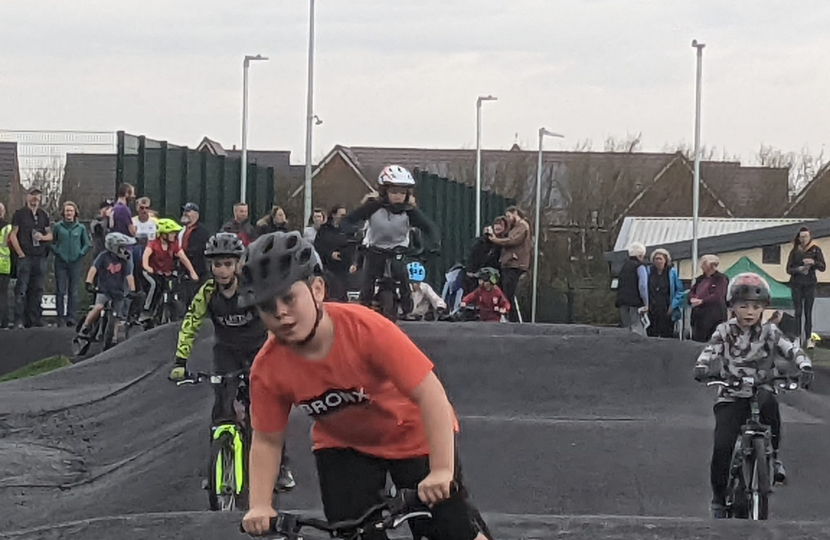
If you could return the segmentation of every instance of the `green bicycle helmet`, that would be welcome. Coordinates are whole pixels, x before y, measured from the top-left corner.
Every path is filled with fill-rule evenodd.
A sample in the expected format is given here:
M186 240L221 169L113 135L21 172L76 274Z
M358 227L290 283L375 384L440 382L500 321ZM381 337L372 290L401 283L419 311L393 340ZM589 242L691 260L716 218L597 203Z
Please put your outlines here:
M169 218L163 218L158 220L157 227L157 233L163 235L168 234L177 233L181 231L183 227L178 223L174 220Z

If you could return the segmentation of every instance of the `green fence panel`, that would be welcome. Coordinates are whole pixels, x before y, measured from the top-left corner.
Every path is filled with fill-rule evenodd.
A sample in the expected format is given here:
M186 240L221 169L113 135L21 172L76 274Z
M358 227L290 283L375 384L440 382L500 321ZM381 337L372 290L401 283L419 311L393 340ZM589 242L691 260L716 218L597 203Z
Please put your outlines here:
M440 255L428 259L426 265L430 282L438 286L443 284L445 273L454 265L465 260L472 242L480 233L475 230L475 188L420 171L417 181L416 196L418 206L428 217L434 221L441 234L442 247ZM505 209L514 202L492 193L486 192L482 194L482 224L490 224L495 217L503 214Z
M159 173L161 167L162 153L162 149L147 149L144 155L144 187L142 191L137 188L137 196L145 196L151 199L151 207L160 212L164 211L163 205L164 203L162 195L163 191L160 181L161 176ZM138 181L134 185L138 186Z
M201 202L203 197L202 180L202 157L200 153L193 151L187 151L187 157L186 197L183 197L181 204L185 204L188 202L194 202L202 208Z
M221 227L222 209L224 201L224 190L223 186L224 166L224 158L222 157L203 153L204 175L204 203L200 208L205 217L204 224L212 231L216 231Z

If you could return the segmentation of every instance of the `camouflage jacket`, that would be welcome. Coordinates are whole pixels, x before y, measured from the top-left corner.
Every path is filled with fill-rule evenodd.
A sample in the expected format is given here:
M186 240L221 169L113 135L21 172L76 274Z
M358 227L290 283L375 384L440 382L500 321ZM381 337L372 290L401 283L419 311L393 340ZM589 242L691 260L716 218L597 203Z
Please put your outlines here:
M768 377L776 366L783 367L781 362L797 368L812 364L801 348L786 338L777 326L771 323L758 324L747 330L741 328L734 318L717 327L709 342L698 358L697 364L706 366L713 375L719 373L721 377L731 376L757 376L761 379ZM718 401L734 401L739 398L747 398L751 395L749 390L739 390L719 388ZM761 385L765 389L772 390L771 385Z

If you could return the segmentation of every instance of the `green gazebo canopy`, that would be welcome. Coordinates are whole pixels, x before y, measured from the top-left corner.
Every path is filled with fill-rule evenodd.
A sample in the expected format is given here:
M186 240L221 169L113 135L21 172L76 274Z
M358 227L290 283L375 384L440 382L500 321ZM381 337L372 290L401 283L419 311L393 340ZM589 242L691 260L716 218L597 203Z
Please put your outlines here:
M790 288L781 282L777 281L746 256L744 256L723 273L731 279L737 275L742 273L749 272L755 273L766 279L770 286L771 298L771 307L777 309L793 309L791 292Z

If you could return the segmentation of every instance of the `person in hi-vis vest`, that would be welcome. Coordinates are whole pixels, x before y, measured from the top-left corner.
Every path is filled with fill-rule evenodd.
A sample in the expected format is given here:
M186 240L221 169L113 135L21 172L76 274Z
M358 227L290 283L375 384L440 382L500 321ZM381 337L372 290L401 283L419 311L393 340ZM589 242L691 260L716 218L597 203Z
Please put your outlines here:
M12 262L11 257L11 250L8 244L9 235L13 226L6 219L6 210L4 205L0 202L0 330L9 328L9 317L8 288L10 280Z

